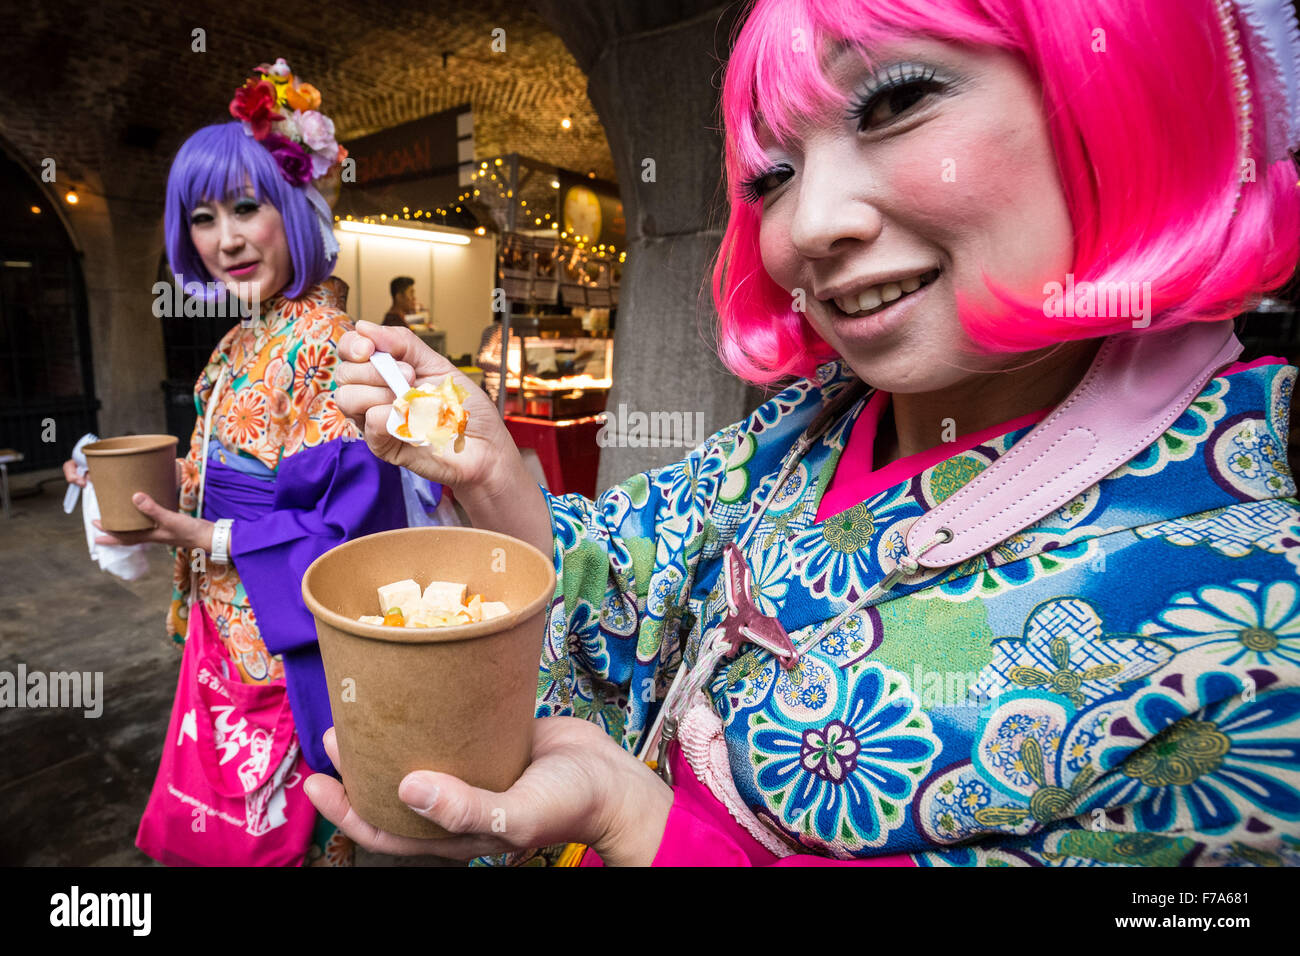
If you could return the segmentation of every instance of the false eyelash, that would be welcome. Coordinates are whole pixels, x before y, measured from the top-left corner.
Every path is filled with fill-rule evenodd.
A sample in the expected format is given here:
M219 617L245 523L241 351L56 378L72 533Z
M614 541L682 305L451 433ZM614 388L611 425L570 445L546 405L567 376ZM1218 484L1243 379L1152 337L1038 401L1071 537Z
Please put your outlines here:
M743 181L740 185L740 193L743 200L751 204L759 204L768 190L761 187L762 183L769 177L779 173L793 173L792 167L782 162Z
M760 187L761 182L769 175L765 172L756 175L746 180L740 184L740 192L742 200L749 204L758 204L763 199L763 192Z
M860 130L865 119L882 97L898 90L913 86L941 86L935 79L937 72L933 67L906 63L892 64L882 73L872 77L869 87L855 97L847 112L847 118L858 123Z

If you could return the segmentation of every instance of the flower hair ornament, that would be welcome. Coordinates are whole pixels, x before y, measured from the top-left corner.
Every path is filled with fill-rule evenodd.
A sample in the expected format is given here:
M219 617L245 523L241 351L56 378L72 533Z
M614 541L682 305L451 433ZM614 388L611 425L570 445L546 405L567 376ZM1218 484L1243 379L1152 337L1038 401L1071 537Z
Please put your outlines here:
M1268 165L1288 158L1291 151L1300 146L1300 30L1291 0L1216 0L1217 13L1232 62L1233 79L1237 92L1241 180L1245 180L1251 154L1252 132L1257 122L1262 126L1263 164ZM1250 82L1253 78L1261 103L1252 102ZM1239 181L1237 197L1239 203L1242 186Z
M245 132L264 146L273 156L283 177L290 185L303 189L318 217L327 258L337 257L339 246L334 235L330 208L315 183L329 176L347 157L347 150L336 142L333 121L320 111L321 97L315 86L296 80L284 58L277 58L274 64L261 64L236 92L229 105L231 115L242 122Z

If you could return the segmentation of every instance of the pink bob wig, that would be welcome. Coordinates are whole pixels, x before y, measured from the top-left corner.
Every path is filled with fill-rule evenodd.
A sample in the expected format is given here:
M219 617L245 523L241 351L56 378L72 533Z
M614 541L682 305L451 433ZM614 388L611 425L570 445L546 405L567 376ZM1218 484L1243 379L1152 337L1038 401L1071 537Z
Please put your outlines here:
M1212 0L757 0L736 37L722 90L726 175L731 212L713 273L713 298L719 314L718 352L725 365L741 378L762 385L793 376L806 377L836 355L763 268L759 243L761 204L745 199L742 184L770 166L758 142L761 128L783 142L795 140L801 123L847 101L822 73L825 53L842 46L858 51L869 65L871 48L910 37L1003 51L1020 58L1041 88L1048 130L1073 231L1076 282L1150 282L1150 331L1235 316L1254 298L1287 282L1300 256L1300 192L1291 160L1263 166L1258 88L1251 77L1255 110L1251 156L1259 166L1256 176L1239 168L1238 115L1228 53ZM992 353L1028 351L1134 328L1130 317L1048 317L1041 298L1028 303L985 280L1002 309L978 311L959 301L960 320L976 347ZM1099 29L1104 30L1105 54L1094 52Z
M326 255L318 216L302 188L287 183L270 151L245 132L241 122L234 121L203 127L190 136L180 148L170 168L166 190L164 230L167 257L171 270L184 282L196 281L206 284L213 281L191 240L189 217L195 206L206 201L220 201L243 194L249 184L258 203L270 201L281 215L293 270L292 278L281 292L288 299L298 298L331 275L336 259Z

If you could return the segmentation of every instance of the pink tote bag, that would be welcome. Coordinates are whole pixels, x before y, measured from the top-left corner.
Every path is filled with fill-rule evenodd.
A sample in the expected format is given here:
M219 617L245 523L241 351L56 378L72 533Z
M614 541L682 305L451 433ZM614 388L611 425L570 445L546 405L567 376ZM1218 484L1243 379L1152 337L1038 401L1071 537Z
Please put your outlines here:
M228 662L228 655L201 600L191 604L179 680L159 769L136 839L138 849L168 866L299 866L305 856L317 815L302 786L309 772L297 740L284 681L267 684L243 684Z

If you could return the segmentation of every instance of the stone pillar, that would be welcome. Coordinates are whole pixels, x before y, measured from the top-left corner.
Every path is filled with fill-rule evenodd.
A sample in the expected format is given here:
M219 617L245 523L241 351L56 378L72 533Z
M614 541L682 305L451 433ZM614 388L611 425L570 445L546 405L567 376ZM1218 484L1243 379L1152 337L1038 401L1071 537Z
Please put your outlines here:
M705 436L745 416L763 400L763 393L727 372L714 351L716 317L709 294L711 267L725 224L726 206L720 183L722 163L718 92L720 66L727 54L738 6L709 0L627 0L539 0L536 9L567 46L588 77L588 93L606 131L617 171L627 222L627 252L614 347L614 385L608 405L612 445L602 449L598 481L600 491L633 474L680 459ZM619 431L621 403L627 413L677 413L693 426L701 412L705 434L673 447L632 447ZM653 182L648 180L646 160L653 160Z
M67 215L83 253L82 263L87 295L96 397L102 402L98 413L99 433L104 437L126 433L161 433L165 431L165 408L161 385L165 372L161 320L153 315L151 291L163 247L161 198L155 203L110 198L97 170L83 173L82 199ZM67 443L69 448L78 436L72 435Z

